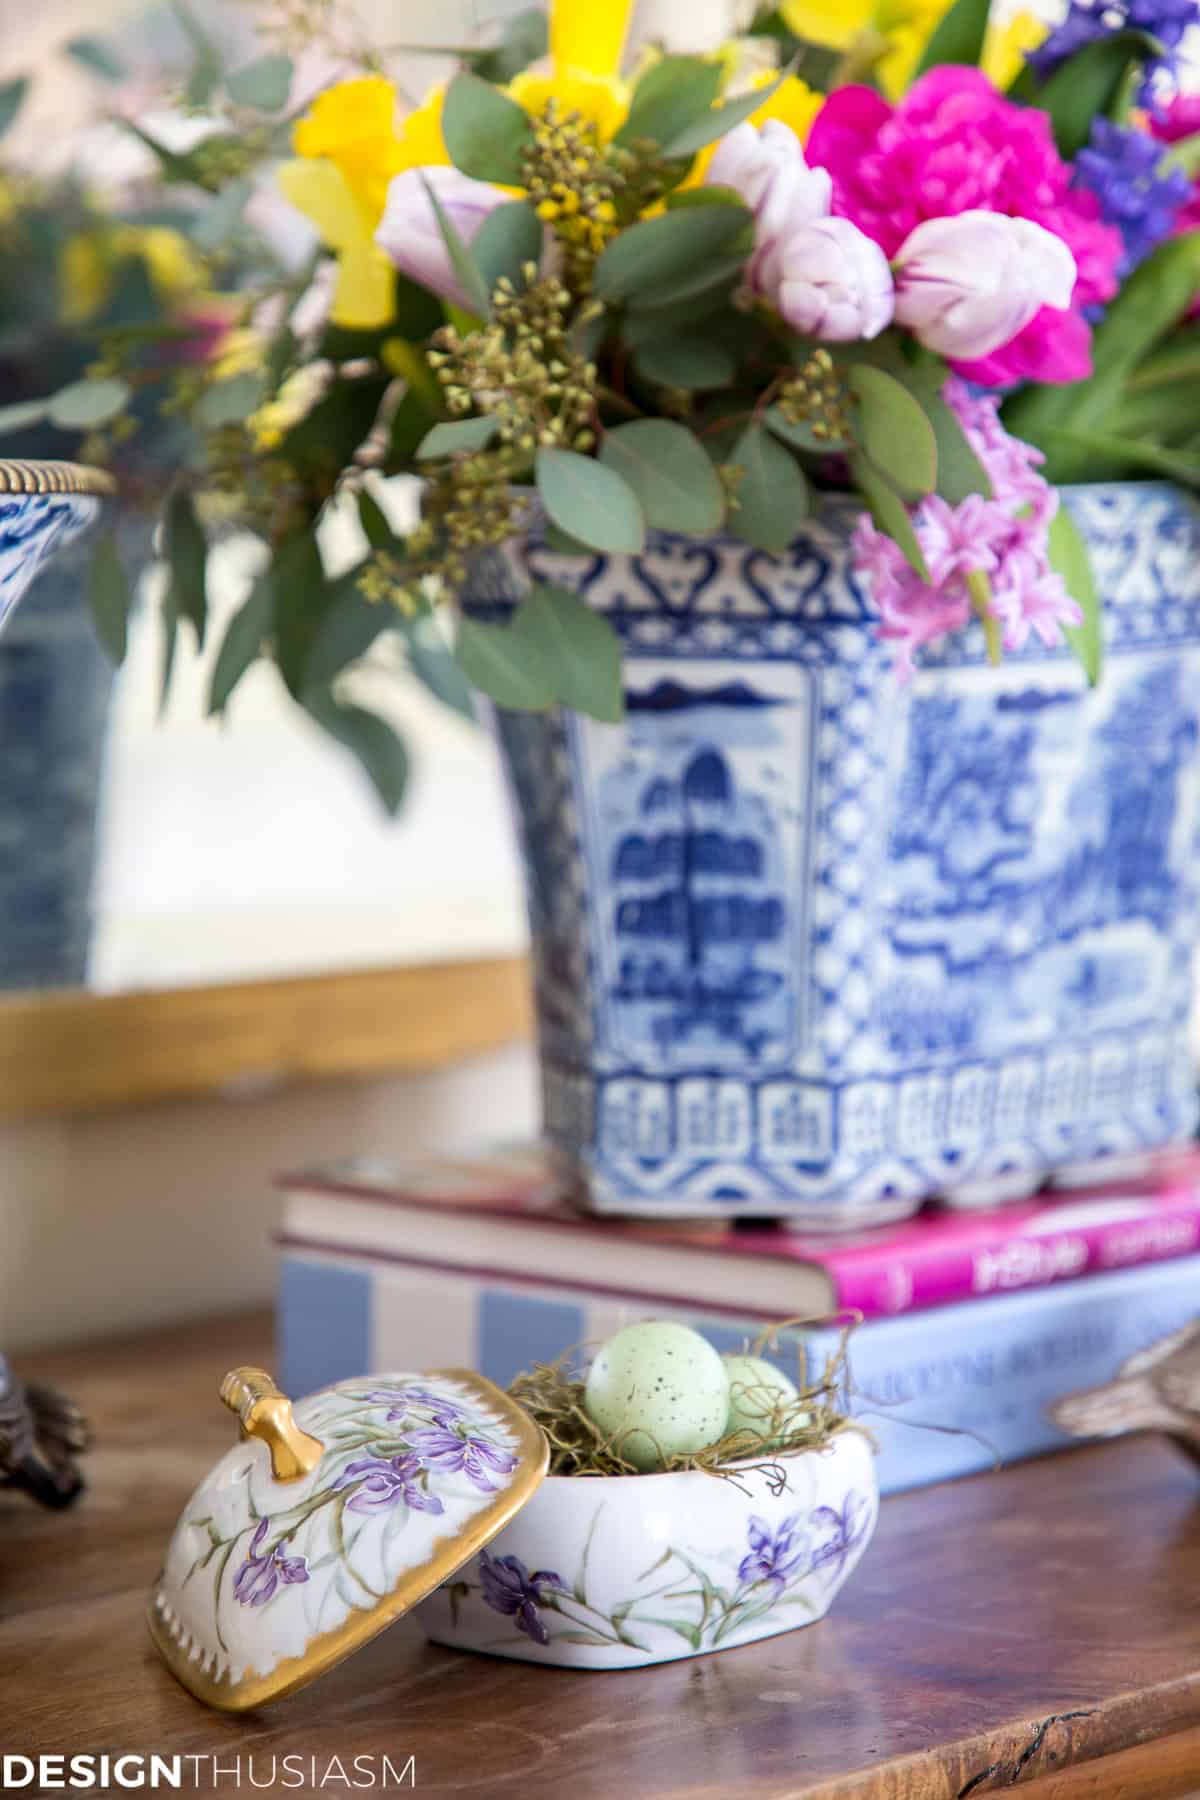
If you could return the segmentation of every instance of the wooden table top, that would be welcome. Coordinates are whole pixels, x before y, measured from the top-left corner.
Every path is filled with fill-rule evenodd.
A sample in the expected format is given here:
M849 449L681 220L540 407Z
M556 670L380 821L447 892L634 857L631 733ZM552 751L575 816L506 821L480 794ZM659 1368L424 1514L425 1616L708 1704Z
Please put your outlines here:
M56 1516L0 1493L0 1750L24 1754L145 1752L252 1757L260 1782L274 1757L390 1759L397 1769L415 1757L415 1792L499 1800L565 1794L584 1800L975 1800L1018 1784L1041 1800L1161 1800L1200 1792L1200 1479L1194 1466L1157 1438L1083 1450L886 1501L875 1542L826 1621L743 1648L638 1672L580 1673L431 1648L405 1620L310 1689L242 1719L209 1713L174 1683L148 1642L144 1601L177 1516L194 1484L229 1443L232 1422L215 1393L226 1366L271 1361L267 1318L240 1315L20 1361L19 1373L59 1382L90 1411L97 1432L88 1493L74 1512ZM199 1791L234 1791L230 1775Z

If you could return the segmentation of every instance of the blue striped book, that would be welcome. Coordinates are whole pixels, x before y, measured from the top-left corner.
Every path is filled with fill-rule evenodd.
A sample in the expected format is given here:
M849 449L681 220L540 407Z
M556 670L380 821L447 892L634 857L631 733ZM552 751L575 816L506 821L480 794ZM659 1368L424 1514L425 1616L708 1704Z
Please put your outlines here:
M1041 1288L871 1321L854 1332L850 1355L853 1390L850 1409L877 1437L882 1492L899 1492L1063 1447L1071 1442L1047 1419L1046 1406L1069 1392L1109 1380L1126 1358L1200 1313L1200 1255ZM571 1347L598 1343L626 1323L648 1316L646 1302L523 1281L289 1246L282 1255L278 1321L285 1390L298 1395L342 1378L387 1369L473 1366L502 1386L535 1361L552 1361ZM654 1305L652 1317L678 1319L697 1327L722 1351L740 1349L764 1328L750 1301L745 1321L681 1306ZM823 1359L837 1344L836 1330L806 1330L782 1346L777 1359L794 1374L799 1335L809 1358Z

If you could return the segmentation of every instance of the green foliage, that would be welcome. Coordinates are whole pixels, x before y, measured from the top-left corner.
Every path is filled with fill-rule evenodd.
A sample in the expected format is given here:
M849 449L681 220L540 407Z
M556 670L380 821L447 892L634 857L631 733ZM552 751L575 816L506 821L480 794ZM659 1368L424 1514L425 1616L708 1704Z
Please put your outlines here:
M183 0L170 0L171 9L188 41L193 61L184 94L189 105L198 108L203 107L211 98L223 75L223 59L215 42Z
M88 597L98 640L113 662L119 665L125 657L127 638L127 622L132 603L132 596L112 531L106 532L93 549L90 560Z
M1114 32L1083 47L1051 73L1049 77L1028 95L1031 104L1048 113L1057 147L1064 158L1072 160L1088 141L1095 118L1113 116L1127 87L1131 71L1162 50L1157 40L1140 30L1128 29Z
M747 208L719 203L694 206L639 220L612 240L597 261L593 277L593 293L608 304L656 294L659 305L672 284L693 283L706 272L705 265L722 252L743 262L752 244L753 220Z
M434 697L466 719L474 721L477 716L471 688L438 627L431 618L420 617L410 622L405 634L409 667L412 673Z
M1094 686L1099 680L1103 659L1103 615L1087 549L1065 505L1061 503L1048 531L1049 563L1062 577L1067 590L1083 611L1083 624L1067 629L1066 636L1081 663L1090 684Z
M124 61L114 47L106 40L88 35L72 37L63 47L65 54L90 73L106 81L115 83L124 80L128 72Z
M623 479L635 496L650 527L700 535L719 530L725 515L725 492L711 462L698 440L684 425L663 419L645 419L619 426L606 432L600 451L601 462Z
M266 391L265 379L261 370L246 371L206 387L196 403L192 417L204 430L214 430L228 425L242 423L263 403Z
M359 378L338 378L311 411L285 434L278 453L291 466L299 480L310 490L315 502L326 498L372 430L388 383L386 379L372 374Z
M981 58L989 21L990 0L956 0L939 22L925 47L916 72L918 76L939 65L948 64L979 65Z
M201 251L215 251L225 245L239 227L247 203L253 190L251 178L243 177L231 182L216 195L191 226L192 241Z
M466 70L454 77L446 93L442 116L443 137L452 162L465 174L482 181L504 185L520 185L523 152L533 144L533 126L526 111L489 82Z
M456 660L470 682L499 705L510 710L543 710L555 702L554 679L548 655L535 636L527 637L520 627L520 609L509 624L493 624L465 617L460 621L455 650Z
M544 230L533 206L527 201L515 201L497 208L484 219L473 239L470 249L472 260L480 271L489 296L502 278L507 278L518 291L527 285L523 274L527 264L539 264L543 252Z
M204 644L207 619L206 573L208 548L206 537L197 517L192 497L186 490L177 489L168 500L164 522L164 552L168 570L171 609L177 619L188 619L193 626L200 646Z
M368 776L387 814L395 816L402 804L409 775L409 758L403 743L389 723L374 713L358 705L345 703L329 691L314 689L303 694L303 707L325 731L355 756Z
M776 555L785 553L809 509L809 486L794 458L761 423L753 422L743 431L729 460L742 473L734 491L736 503L730 512L730 529L740 540Z
M454 272L473 312L481 319L486 317L490 309L490 294L482 273L460 235L444 211L431 184L422 176L425 188Z
M624 479L609 466L577 452L543 447L536 456L536 478L538 491L550 519L580 543L604 552L638 554L644 548L645 522L635 494Z
M686 55L667 55L650 64L635 88L629 114L615 140L620 145L632 145L641 140L650 140L661 146L669 144L708 112L715 102L721 86L721 67L716 61Z
M505 709L538 711L558 702L606 722L618 722L623 715L620 646L608 622L565 588L539 585L530 591L507 624L493 624L468 618L461 620L456 648L457 662L474 685Z
M310 653L331 598L316 540L310 529L300 528L277 546L270 566L271 614L275 659L292 697L300 699L306 686Z
M930 573L905 504L884 475L861 450L850 458L851 475L864 500L877 528L892 538L915 571L927 582L930 578Z
M225 88L231 99L238 105L264 112L277 112L287 104L294 73L291 57L280 53L270 53L259 57L226 77Z
M667 157L690 157L725 135L748 118L764 104L792 71L789 66L774 82L711 109L682 130L664 147Z
M47 418L48 402L43 400L19 402L0 408L0 435L23 431L42 422Z
M778 406L773 406L764 413L762 422L779 439L804 453L826 455L843 452L854 441L848 436L836 435L818 438L814 435L811 424L806 420L789 420Z
M27 96L30 84L27 77L21 76L12 79L0 85L0 136L4 135L11 127L15 121Z
M53 425L66 430L88 429L108 422L123 413L129 404L131 393L128 383L118 377L100 379L87 379L72 383L51 396L46 405L46 416Z
M422 439L416 453L418 460L425 461L439 459L465 452L473 452L486 448L494 439L499 428L499 422L495 417L481 416L442 422L434 425Z
M494 49L471 52L466 60L473 72L487 81L502 85L507 83L531 64L546 55L548 48L547 15L541 7L526 10L506 20L499 42Z
M858 429L865 452L903 498L915 500L935 490L937 479L937 444L933 426L916 398L892 374L864 362L852 364L848 372L848 384L858 404Z
M992 493L992 485L984 467L970 444L956 415L939 392L924 392L920 403L933 431L936 445L937 493L950 504L956 505L973 493L988 498Z
M358 585L358 573L356 569L339 581L327 584L325 605L316 624L304 663L301 686L303 692L330 687L336 678L365 654L384 631L398 627L401 615L387 600L369 600Z
M230 697L243 676L260 654L272 626L274 597L269 567L257 577L246 600L230 620L213 665L208 700L209 716L222 714Z
M731 384L736 373L736 359L721 342L696 336L672 336L650 337L635 350L635 361L638 372L643 378L660 385L693 391L726 387Z

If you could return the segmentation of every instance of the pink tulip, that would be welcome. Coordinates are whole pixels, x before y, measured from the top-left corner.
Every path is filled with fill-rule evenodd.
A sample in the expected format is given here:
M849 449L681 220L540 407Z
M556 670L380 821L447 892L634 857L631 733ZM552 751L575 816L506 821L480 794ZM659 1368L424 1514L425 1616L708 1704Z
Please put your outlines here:
M472 179L449 165L407 169L394 177L389 186L383 216L374 239L400 271L442 299L470 310L470 303L455 274L428 191L433 192L442 211L467 247L494 208L508 203L512 197L497 187Z
M779 258L782 241L792 228L828 215L833 184L827 170L809 168L796 132L779 120L767 120L760 129L747 122L735 127L719 144L707 171L706 184L728 187L738 193L755 217L755 248L747 267L747 280L753 291L773 298L779 282Z
M1033 221L982 210L969 210L958 214L925 220L908 235L893 260L896 289L895 319L929 349L963 362L985 357L1007 344L1030 323L1043 306L1065 311L1070 305L1077 274L1075 259L1063 240Z
M874 338L891 323L894 309L893 278L886 258L879 246L848 219L827 216L801 225L787 233L779 248L779 283L777 301L782 316L798 333L831 343Z

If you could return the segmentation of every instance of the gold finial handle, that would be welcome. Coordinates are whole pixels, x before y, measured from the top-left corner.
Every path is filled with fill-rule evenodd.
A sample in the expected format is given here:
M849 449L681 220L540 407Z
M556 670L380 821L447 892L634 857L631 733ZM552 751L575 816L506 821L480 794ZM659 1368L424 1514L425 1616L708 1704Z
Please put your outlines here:
M221 1385L220 1396L225 1405L239 1416L243 1437L255 1437L266 1443L270 1452L273 1476L280 1481L296 1480L315 1469L323 1453L323 1443L301 1429L294 1419L291 1402L266 1371L251 1367L241 1367L227 1373Z

